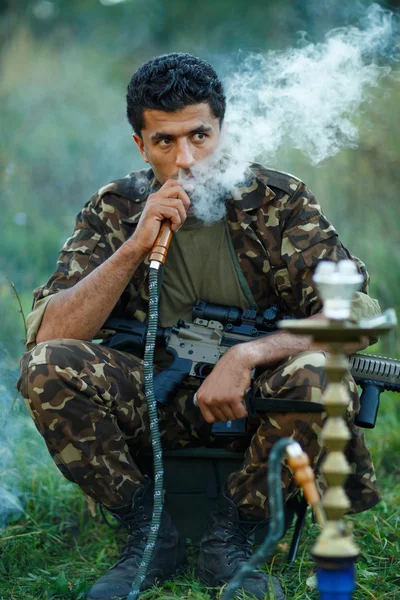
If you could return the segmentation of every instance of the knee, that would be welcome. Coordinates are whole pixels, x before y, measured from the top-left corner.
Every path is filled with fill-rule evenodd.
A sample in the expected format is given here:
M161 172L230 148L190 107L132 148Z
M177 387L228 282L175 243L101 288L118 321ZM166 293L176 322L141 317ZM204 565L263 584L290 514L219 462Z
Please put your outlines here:
M60 339L55 339L39 343L29 352L23 355L21 362L21 370L20 377L17 383L17 388L26 401L30 411L32 408L32 402L36 403L40 397L41 400L45 395L44 392L47 389L49 380L54 381L61 377L62 371L66 368L72 368L73 356L76 362L76 353L77 345L82 343L76 340ZM51 392L54 393L54 387Z
M322 403L322 395L327 383L325 368L327 361L327 356L325 352L321 351L310 351L301 353L289 359L283 370L282 375L285 382L284 386L292 389L301 391L301 397L306 400L318 403Z
M262 395L266 397L287 398L308 400L319 403L321 402L322 391L326 386L325 368L327 360L327 356L325 352L321 351L308 351L290 357L285 361L280 363L275 369L264 372L260 377L256 383L259 388Z
M327 361L327 354L323 351L307 351L291 357L282 365L282 376L286 379L295 378L302 381L312 381L316 386L319 382L322 388L325 375L325 369Z
M28 355L30 355L28 365L30 368L41 365L48 364L64 366L70 365L74 358L82 354L84 348L87 350L91 343L86 343L80 340L61 338L59 339L54 339L41 342L34 347Z
M314 388L324 390L328 384L328 379L326 373L326 367L328 360L328 354L323 351L312 351L299 354L291 358L286 364L283 369L283 374L290 379L292 378L300 384L306 384ZM357 394L357 387L350 373L344 376L342 381L347 387L349 392Z
M29 352L22 357L21 364L21 375L26 371L33 373L40 371L45 371L46 366L58 367L60 369L66 369L72 371L80 371L85 362L93 362L97 359L96 352L97 344L73 339L62 338L44 341L39 343Z

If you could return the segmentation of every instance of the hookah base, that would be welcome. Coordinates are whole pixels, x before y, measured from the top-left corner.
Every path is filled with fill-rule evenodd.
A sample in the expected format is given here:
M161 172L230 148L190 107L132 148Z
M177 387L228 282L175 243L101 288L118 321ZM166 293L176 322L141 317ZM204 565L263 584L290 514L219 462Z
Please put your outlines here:
M354 564L349 566L336 569L329 569L322 567L317 567L317 572L318 590L320 594L320 600L351 600L352 598L355 587L355 568Z

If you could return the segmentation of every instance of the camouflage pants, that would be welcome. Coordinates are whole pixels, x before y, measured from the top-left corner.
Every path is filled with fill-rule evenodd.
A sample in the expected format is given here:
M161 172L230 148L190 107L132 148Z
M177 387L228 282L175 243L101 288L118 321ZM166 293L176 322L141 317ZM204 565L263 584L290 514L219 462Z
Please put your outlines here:
M18 387L27 404L29 411L55 462L64 476L79 485L83 491L96 501L113 508L130 504L133 495L145 479L137 465L137 456L152 452L141 360L130 354L109 349L100 345L74 340L62 339L41 343L23 356ZM295 438L308 454L317 473L324 453L318 438L326 414L301 412L270 412L249 423L249 436L242 468L228 477L227 486L232 499L241 511L256 518L264 518L268 512L267 487L268 456L274 441L287 436ZM325 384L323 367L326 359L324 352L306 352L292 357L261 374L253 385L266 397L319 402ZM211 426L204 421L198 408L193 405L192 397L199 384L190 376L167 407L159 406L159 422L163 449L214 445ZM347 416L353 436L347 450L347 457L353 468L346 487L355 512L367 509L379 501L372 462L361 430L352 425L358 406L358 396L354 380L347 381L351 400ZM286 499L295 494L296 490L290 470L283 467L283 488Z

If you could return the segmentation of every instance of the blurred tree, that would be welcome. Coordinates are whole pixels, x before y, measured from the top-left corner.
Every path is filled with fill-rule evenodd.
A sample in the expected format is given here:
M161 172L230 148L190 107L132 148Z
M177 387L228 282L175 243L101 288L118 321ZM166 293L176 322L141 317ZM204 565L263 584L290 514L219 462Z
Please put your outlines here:
M240 59L238 50L262 53L304 43L305 39L320 41L329 29L356 22L370 1L336 3L332 0L283 0L279 2L222 0L209 3L198 0L128 0L117 2L109 0L0 0L0 67L2 76L0 91L0 130L2 142L0 149L0 212L3 226L0 241L0 289L5 299L5 276L14 280L22 295L27 311L31 301L31 290L46 280L54 268L57 251L73 227L75 214L92 193L106 182L141 167L142 163L130 137L130 129L125 119L125 87L132 73L143 61L163 52L188 51L209 59L222 74L232 70ZM373 289L385 305L400 305L397 272L399 259L398 216L398 178L399 124L396 115L400 94L399 79L392 77L382 83L382 90L360 118L361 139L359 149L344 151L318 168L312 168L298 152L283 146L274 166L294 172L310 184L346 243L367 262L372 274ZM5 339L15 355L21 351L19 342L21 335L12 317L0 323L0 340ZM7 301L7 311L13 310L13 304Z

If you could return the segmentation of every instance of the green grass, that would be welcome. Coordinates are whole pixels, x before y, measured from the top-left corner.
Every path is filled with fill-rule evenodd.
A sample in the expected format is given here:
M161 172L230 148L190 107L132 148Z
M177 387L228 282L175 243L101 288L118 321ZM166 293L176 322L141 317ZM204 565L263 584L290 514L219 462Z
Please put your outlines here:
M64 480L46 454L42 440L18 408L10 423L19 422L17 434L14 429L13 463L0 473L1 481L16 482L24 502L24 513L15 513L4 529L0 530L0 600L83 600L92 583L103 574L118 556L119 548L125 539L123 533L110 530L104 523L92 519L88 514L83 497L77 487ZM368 434L369 444L373 451L384 500L377 507L363 514L348 518L354 528L354 534L362 555L358 563L357 586L354 599L400 599L400 474L398 420L400 413L400 399L398 395L386 393L377 428ZM295 564L290 568L285 568L285 552L290 539L289 534L283 539L266 569L281 579L288 599L314 600L320 597L315 588L314 565L310 552L319 528L308 518ZM203 587L193 576L197 552L196 548L188 545L188 567L180 576L158 588L151 589L141 595L142 600L186 598L196 600L206 600L216 597L215 591Z

